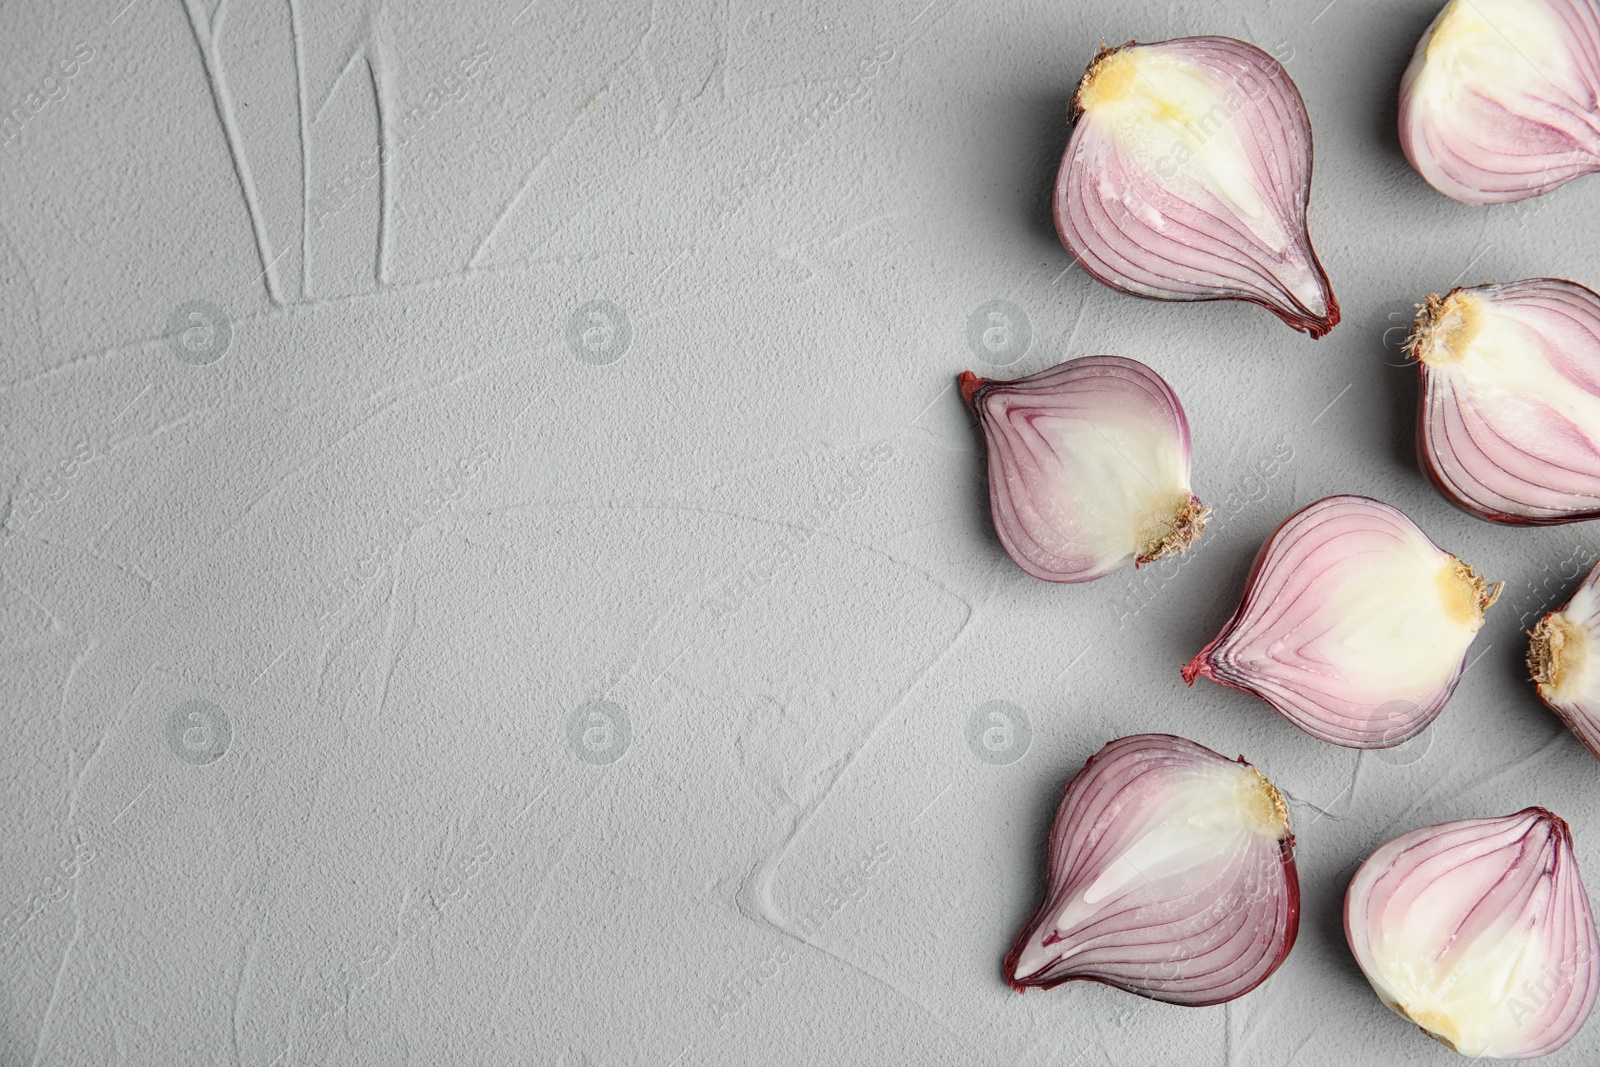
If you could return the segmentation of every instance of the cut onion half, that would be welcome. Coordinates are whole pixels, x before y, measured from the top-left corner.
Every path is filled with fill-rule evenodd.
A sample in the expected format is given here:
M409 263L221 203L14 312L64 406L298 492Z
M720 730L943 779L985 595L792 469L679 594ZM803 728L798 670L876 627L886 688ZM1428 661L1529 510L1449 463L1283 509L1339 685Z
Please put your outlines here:
M1435 189L1463 203L1476 206L1517 201L1543 194L1600 168L1600 7L1592 0L1450 0L1420 40L1400 87L1399 136L1408 161Z
M1600 947L1587 894L1579 876L1569 826L1544 808L1532 807L1510 816L1450 822L1410 831L1377 849L1354 874L1345 897L1345 926L1348 943L1363 973L1384 1004L1457 1052L1476 1057L1523 1059L1552 1053L1574 1038L1591 1012L1600 983Z
M1456 506L1484 520L1519 525L1549 525L1600 518L1600 294L1569 280L1543 278L1453 290L1442 298L1431 295L1420 308L1408 348L1421 373L1418 448L1421 466L1437 489Z
M1241 604L1219 635L1182 670L1186 683L1202 676L1260 697L1308 733L1337 745L1356 748L1393 748L1418 734L1436 718L1459 681L1470 644L1502 584L1488 585L1473 568L1435 545L1407 516L1389 505L1360 495L1326 497L1293 515L1266 541L1253 566Z
M991 508L995 529L1007 553L1031 576L1054 582L1087 582L1133 563L1137 565L1183 552L1199 538L1209 513L1190 490L1190 435L1184 410L1166 381L1144 364L1115 355L1079 358L1015 381L991 381L965 371L958 377L963 398L977 418L986 444Z
M1061 241L1088 273L1113 289L1148 298L1185 301L1239 299L1266 307L1296 329L1318 338L1339 322L1339 307L1309 238L1307 217L1312 170L1312 139L1308 114L1297 87L1279 62L1253 45L1225 36L1202 36L1104 49L1085 72L1073 101L1074 128L1059 170L1054 199L1055 222Z
M1093 756L1068 784L1050 833L1046 895L1005 959L1005 978L1018 992L1079 980L1099 982L1159 1001L1188 1006L1214 1005L1242 996L1268 978L1287 957L1298 931L1299 889L1286 804L1278 789L1242 759L1231 761L1197 743L1171 735L1145 734L1114 740Z

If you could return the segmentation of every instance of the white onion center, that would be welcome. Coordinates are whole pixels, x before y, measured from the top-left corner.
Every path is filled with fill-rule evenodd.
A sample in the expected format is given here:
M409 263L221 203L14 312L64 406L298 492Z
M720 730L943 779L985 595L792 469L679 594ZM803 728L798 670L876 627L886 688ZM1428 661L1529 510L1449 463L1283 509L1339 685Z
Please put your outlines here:
M1088 544L1095 558L1124 559L1164 536L1176 516L1191 498L1187 465L1178 435L1152 431L1149 413L1108 406L1096 410L1093 418L1051 414L1034 417L1032 424L1055 451L1056 490L1036 498L1048 502L1045 516L1053 542L1045 546L1063 556L1077 555Z
M1433 693L1452 679L1482 620L1471 580L1457 560L1418 536L1347 562L1313 618L1322 635L1302 632L1296 637L1313 640L1329 674L1377 693Z
M1387 1003L1468 1055L1493 1054L1509 1046L1508 1037L1536 1015L1572 968L1551 955L1550 943L1528 932L1529 919L1548 906L1549 885L1542 881L1529 898L1527 908L1499 916L1493 926L1468 939L1454 938L1463 917L1481 904L1485 883L1504 873L1504 857L1490 852L1422 889L1406 910L1385 912L1372 937L1370 947L1373 985ZM1470 868L1480 866L1488 877L1472 877Z
M1471 92L1502 102L1513 86L1525 86L1528 94L1547 99L1560 93L1576 99L1586 95L1568 49L1570 34L1539 0L1458 0L1447 7L1432 28L1420 76L1413 89L1415 100L1434 113L1454 113L1463 95Z

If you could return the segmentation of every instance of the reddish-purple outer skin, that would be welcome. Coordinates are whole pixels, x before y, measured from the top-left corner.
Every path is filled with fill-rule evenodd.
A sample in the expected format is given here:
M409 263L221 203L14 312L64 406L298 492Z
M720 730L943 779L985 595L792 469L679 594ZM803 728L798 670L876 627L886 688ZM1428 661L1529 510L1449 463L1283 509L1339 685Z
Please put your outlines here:
M1280 856L1289 898L1286 936L1281 951L1264 974L1248 987L1217 999L1176 1005L1182 1007L1206 1007L1227 1002L1249 993L1273 974L1284 962L1297 939L1300 908L1300 894L1297 871L1293 856L1294 836L1289 832L1280 844ZM1103 977L1069 975L1038 982L1017 981L1013 976L1022 948L1052 902L1047 884L1046 891L1003 961L1003 976L1009 986L1023 994L1030 988L1049 989L1073 981L1098 982L1145 998L1160 1000L1147 992ZM1069 793L1074 783L1090 772L1101 753L1097 753L1089 758L1063 789L1063 800ZM1050 834L1045 870L1048 874L1055 869L1057 859L1054 834ZM1146 735L1167 738L1203 747L1187 739L1169 735ZM1241 754L1236 761L1251 767ZM1226 759L1212 750L1206 749L1221 759Z
M1052 215L1058 238L1078 266L1097 281L1117 291L1145 299L1190 302L1205 302L1235 300L1256 304L1273 313L1292 328L1307 334L1313 339L1320 339L1341 321L1341 311L1324 268L1310 243L1308 226L1302 229L1314 265L1324 284L1328 306L1327 314L1320 318L1289 313L1265 300L1246 294L1199 297L1156 297L1127 288L1117 280L1099 273L1077 254L1060 212L1060 201L1052 194ZM1058 174L1064 171L1074 152L1071 139L1063 154ZM1315 160L1309 125L1307 129L1307 160ZM1082 113L1074 98L1072 118L1075 124ZM1138 46L1142 43L1131 39L1122 48ZM1302 208L1309 207L1309 187ZM1168 42L1141 42L1147 44L1163 44ZM1247 42L1235 42L1253 48Z
M1420 467L1430 483L1441 496L1461 511L1488 522L1516 526L1554 526L1600 518L1600 508L1549 517L1517 515L1482 508L1463 498L1436 467L1430 442L1432 423L1429 401L1431 367L1425 362L1417 360L1420 373L1417 409L1416 450ZM1600 295L1587 287L1566 279L1536 278L1514 284L1551 283L1579 288L1600 301Z

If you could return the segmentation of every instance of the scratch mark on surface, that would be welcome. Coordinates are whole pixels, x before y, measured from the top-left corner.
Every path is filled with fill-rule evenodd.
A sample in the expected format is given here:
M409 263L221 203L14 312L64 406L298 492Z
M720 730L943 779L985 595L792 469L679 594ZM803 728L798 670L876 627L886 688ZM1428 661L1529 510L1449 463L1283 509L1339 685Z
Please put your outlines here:
M679 251L663 270L660 271L653 280L652 284L659 284L681 260L689 254L690 249L686 248Z
M113 826L132 809L145 794L153 787L154 781L152 780L134 797L110 823Z
M1314 425L1346 394L1353 385L1351 381L1327 406L1311 421L1311 425Z
M1053 681L1052 684L1058 682L1076 666L1093 647L1092 643L1084 648Z
M302 196L300 285L298 294L302 299L307 291L310 248L310 118L307 108L308 90L304 56L305 48L298 0L286 0L289 12L291 36L296 74L296 98L301 155Z
M947 793L954 783L947 784L919 813L910 823L913 827Z
M515 211L545 165L568 141L589 112L581 107L575 111L557 142L544 154L503 209L468 261L468 268L475 268L504 223ZM652 0L649 25L625 55L608 69L602 79L601 88L594 93L592 99L597 99L610 91L612 76L637 56L656 28L656 0ZM551 233L531 253L537 255L549 241Z
M112 26L117 21L133 7L141 1L139 0L130 0L118 13L111 21Z
M114 423L130 410L151 388L151 384L146 384L144 388L111 420Z
M202 30L202 17L197 7L197 0L185 0L185 6L210 89L215 112L224 132L235 174L253 230L259 259L263 264L268 298L275 306L284 304L275 277L271 272L273 258L250 168L246 159L217 45L222 31L227 1L221 2L207 32Z
M32 1061L33 1067L38 1067L42 1059L54 1010L60 998L64 974L72 953L83 933L83 922L81 912L76 918L73 935L63 952L52 987L52 993L42 1020L36 1043L35 1053Z
M388 108L386 104L387 63L381 43L374 35L373 50L378 56L378 63L374 65L372 53L368 54L366 63L375 104L377 128L378 174L378 227L374 271L375 282L382 289L388 282L388 252L390 227L392 170L390 161ZM378 67L384 68L381 77Z
M1078 311L1073 324L1065 342L1061 347L1061 351L1070 351L1074 345L1092 304L1095 293L1092 289L1084 298L1078 302Z
M333 97L340 83L353 67L358 60L365 60L365 52L363 47L358 47L353 50L338 74L333 80L325 97L314 113L312 120L314 122L319 121L323 112Z
M276 665L288 652L291 646L286 646L283 650L278 653L271 662L264 667L251 681L248 685L252 686L268 673L272 667Z
M952 0L930 0L907 27L908 33L904 43L907 47L915 43L932 30L935 25L945 16ZM929 11L937 6L941 8L935 15L920 31L916 31L917 25Z
M537 180L544 167L564 145L584 116L582 112L577 112L569 123L561 136L541 157L520 186L503 208L469 259L467 265L469 269L478 267L479 261L486 252L504 223L514 212L522 199Z
M509 825L515 826L522 821L544 795L552 788L552 784L547 784L522 810L517 816L510 821Z
M937 404L950 390L954 385L948 382L942 390L922 409L909 425L915 425L917 421Z

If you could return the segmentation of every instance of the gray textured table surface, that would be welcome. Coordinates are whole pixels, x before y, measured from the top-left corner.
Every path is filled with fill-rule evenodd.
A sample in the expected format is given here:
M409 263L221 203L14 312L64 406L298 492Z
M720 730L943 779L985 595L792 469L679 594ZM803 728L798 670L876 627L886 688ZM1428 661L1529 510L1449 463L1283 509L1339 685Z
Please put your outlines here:
M1595 764L1521 681L1522 627L1600 554L1594 529L1499 530L1455 512L1425 484L1412 455L1414 379L1397 346L1414 302L1453 283L1553 275L1600 283L1600 178L1521 207L1471 210L1435 194L1403 162L1394 131L1398 79L1436 0L1024 4L513 1L455 5L104 1L0 8L0 90L29 117L0 148L0 413L7 512L0 540L0 788L4 789L0 1057L4 1064L736 1064L768 1061L1041 1064L1456 1062L1376 1001L1345 948L1338 905L1353 865L1387 837L1427 822L1548 805L1571 821L1591 887L1600 888L1600 796ZM1120 296L1072 269L1049 224L1048 197L1075 82L1100 40L1239 35L1282 57L1307 99L1316 134L1312 235L1344 309L1344 324L1314 343L1248 304L1167 305ZM1299 944L1271 981L1233 1005L1188 1011L1083 984L1020 997L1002 985L999 961L1040 890L1045 830L1064 782L1104 741L1139 731L1173 731L1258 764L1291 795L1305 900ZM1440 543L1507 583L1460 691L1429 734L1395 752L1360 755L1312 740L1253 699L1205 682L1187 691L1177 670L1227 618L1260 540L1294 508L1341 491L1396 503ZM1191 561L1071 588L1029 580L1001 553L988 522L977 443L952 379L976 362L968 319L994 299L1022 310L1029 334L1002 376L1097 352L1145 359L1173 383L1194 425L1195 483L1218 517ZM967 740L995 700L1026 717L1001 755ZM1550 1064L1600 1058L1598 1023Z

